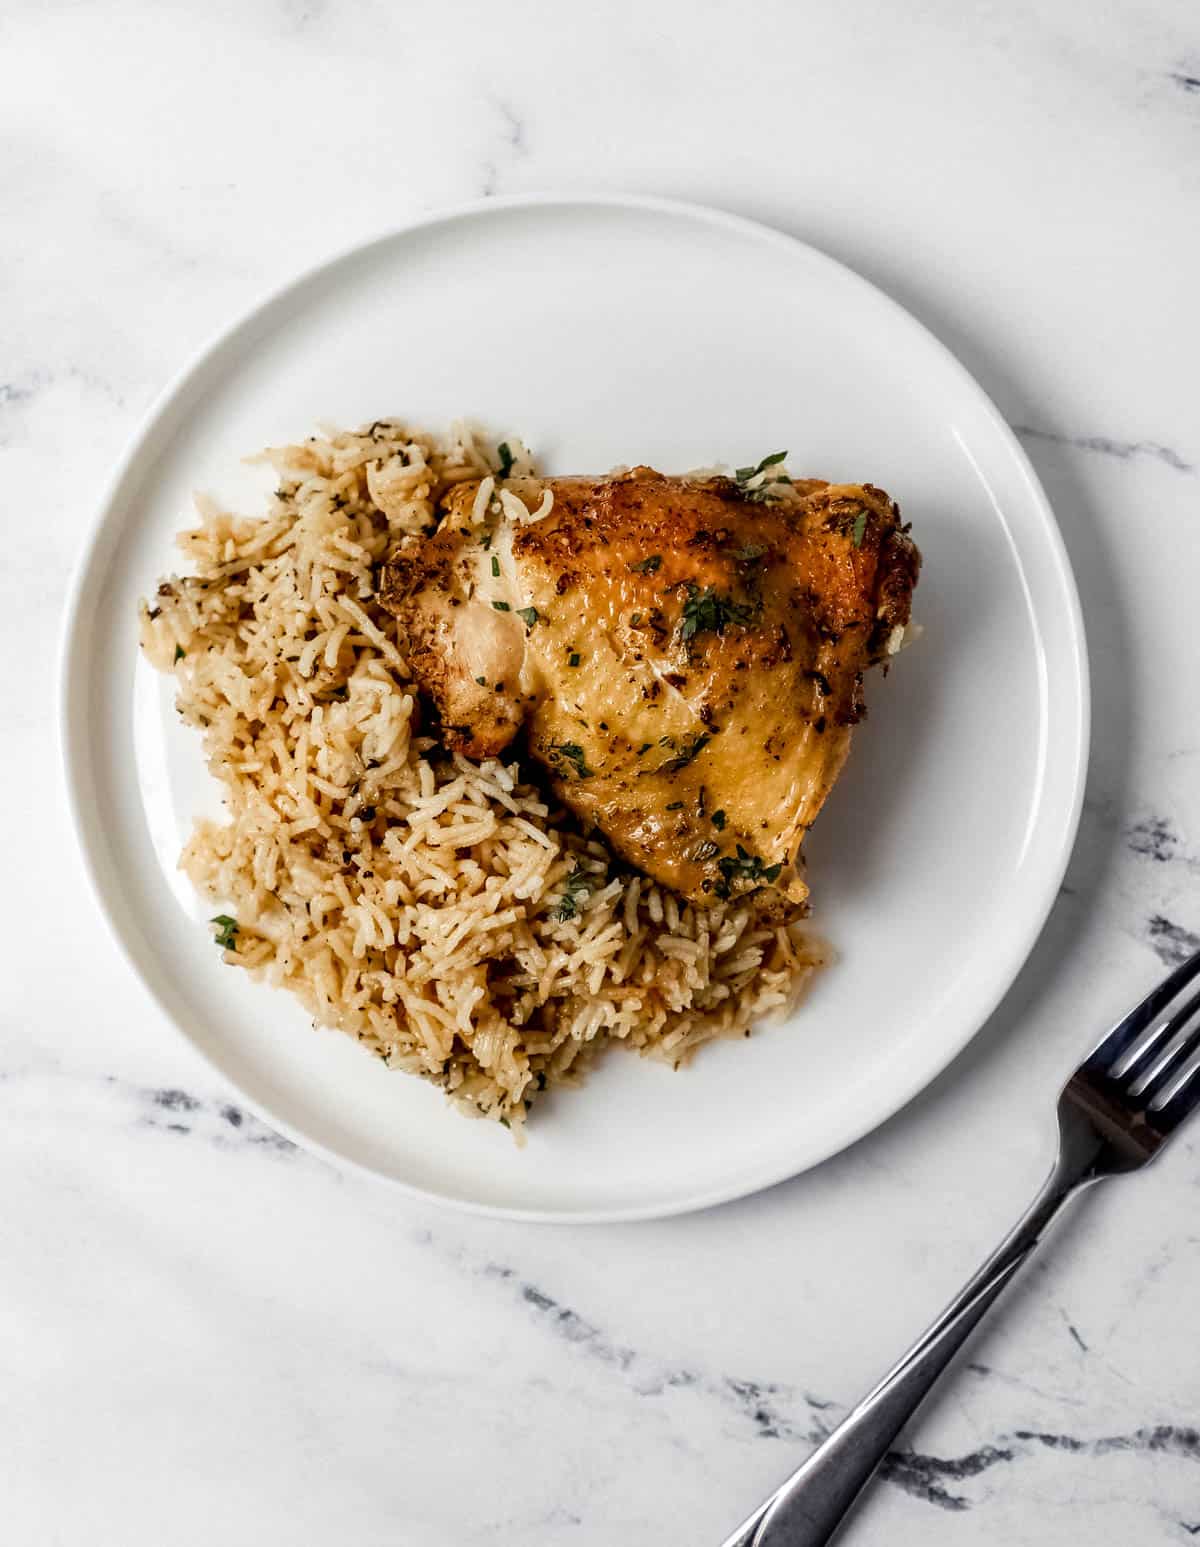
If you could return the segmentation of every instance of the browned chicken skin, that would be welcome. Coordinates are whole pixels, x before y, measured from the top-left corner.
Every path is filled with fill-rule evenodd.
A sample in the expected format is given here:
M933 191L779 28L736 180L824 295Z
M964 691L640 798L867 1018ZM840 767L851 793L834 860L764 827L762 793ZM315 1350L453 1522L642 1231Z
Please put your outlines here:
M412 671L439 709L447 743L475 758L499 754L525 724L532 753L548 768L560 798L630 863L684 895L701 901L773 883L796 902L805 899L801 844L848 754L852 727L863 715L862 672L899 647L921 561L888 496L874 486L785 481L749 491L730 478L672 479L642 467L604 478L512 479L502 486L533 510L549 488L554 504L545 519L526 523L490 508L481 526L471 522L479 484L460 484L448 494L440 528L395 556L385 571L381 600L402 620Z

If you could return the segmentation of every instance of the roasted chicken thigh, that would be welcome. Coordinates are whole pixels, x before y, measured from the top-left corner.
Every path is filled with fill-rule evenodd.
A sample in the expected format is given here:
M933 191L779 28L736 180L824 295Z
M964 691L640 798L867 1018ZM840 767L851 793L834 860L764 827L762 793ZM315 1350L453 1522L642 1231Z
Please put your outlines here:
M761 467L742 475L675 478L641 467L609 476L469 482L448 491L437 531L402 546L385 568L381 599L402 621L411 669L440 714L446 743L476 759L501 753L522 729L562 800L633 866L696 901L774 885L795 902L806 898L802 842L847 757L853 727L864 714L863 672L894 654L904 637L921 559L888 495L871 485L778 480Z

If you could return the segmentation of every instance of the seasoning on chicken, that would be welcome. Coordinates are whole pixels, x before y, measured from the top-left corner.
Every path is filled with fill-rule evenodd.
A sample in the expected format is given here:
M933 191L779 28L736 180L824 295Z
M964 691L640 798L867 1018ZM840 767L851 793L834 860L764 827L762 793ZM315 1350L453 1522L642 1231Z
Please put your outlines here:
M438 708L446 743L474 758L499 754L525 726L531 753L548 769L560 798L632 865L696 901L774 885L795 902L807 897L801 844L847 757L853 726L864 716L863 673L900 648L921 560L889 496L874 486L786 480L768 461L735 477L673 478L644 467L602 478L512 479L499 485L459 484L446 495L442 522L431 536L410 540L386 567L380 599L402 622L411 670Z

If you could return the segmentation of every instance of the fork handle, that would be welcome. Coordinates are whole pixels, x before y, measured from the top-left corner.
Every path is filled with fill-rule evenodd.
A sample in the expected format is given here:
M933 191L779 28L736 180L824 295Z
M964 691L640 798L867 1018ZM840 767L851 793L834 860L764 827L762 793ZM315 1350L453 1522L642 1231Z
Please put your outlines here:
M722 1545L726 1547L822 1547L831 1540L861 1491L956 1352L1031 1253L1049 1222L1080 1184L1088 1179L1076 1158L1060 1154L1045 1184L1023 1217L927 1331L782 1486Z

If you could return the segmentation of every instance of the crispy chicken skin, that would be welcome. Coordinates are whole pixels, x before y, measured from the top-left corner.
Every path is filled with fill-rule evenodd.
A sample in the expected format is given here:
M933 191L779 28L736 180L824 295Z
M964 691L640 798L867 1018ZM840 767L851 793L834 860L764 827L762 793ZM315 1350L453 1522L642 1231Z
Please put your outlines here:
M439 529L397 553L385 568L381 598L403 624L411 669L440 712L447 743L477 759L501 753L522 726L562 800L631 864L696 901L774 884L795 902L806 898L801 844L848 754L852 729L863 714L863 672L899 647L921 561L887 494L869 484L781 483L755 498L730 478L679 479L640 467L604 478L512 479L504 485L534 510L547 487L554 493L550 515L527 525L490 512L483 527L470 523L478 484L460 484L448 494Z

